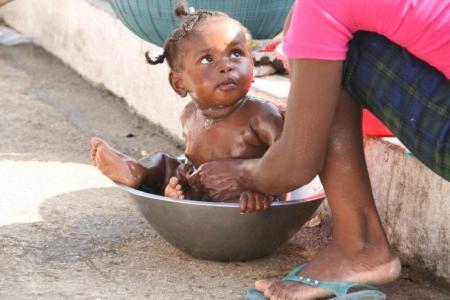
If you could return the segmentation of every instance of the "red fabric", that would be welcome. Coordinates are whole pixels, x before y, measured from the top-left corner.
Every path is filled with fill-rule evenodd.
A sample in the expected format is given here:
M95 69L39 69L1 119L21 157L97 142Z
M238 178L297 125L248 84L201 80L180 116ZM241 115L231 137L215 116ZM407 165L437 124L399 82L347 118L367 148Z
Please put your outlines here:
M267 45L266 46L263 50L260 51L264 52L273 52L277 46L282 42L280 41L276 41L274 42L273 42Z
M363 111L363 133L365 136L384 137L392 137L394 136L392 132L376 117L372 113L365 109ZM282 44L280 44L280 40L267 45L262 51L266 52L270 52L275 51L277 58L282 60L286 68L288 67L287 60L282 50Z
M394 136L390 130L377 118L371 113L368 110L364 109L363 112L363 133L365 136L386 137L392 137Z

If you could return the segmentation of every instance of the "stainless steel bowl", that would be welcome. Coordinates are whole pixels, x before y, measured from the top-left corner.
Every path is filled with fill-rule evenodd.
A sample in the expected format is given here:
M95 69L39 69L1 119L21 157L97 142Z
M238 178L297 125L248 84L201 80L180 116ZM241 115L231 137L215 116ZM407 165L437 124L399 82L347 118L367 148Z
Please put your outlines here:
M325 197L320 181L316 179L309 184L288 194L288 201L274 202L270 208L263 213L240 214L238 203L205 202L186 200L180 201L130 188L121 184L119 187L130 193L139 210L158 233L174 246L191 255L198 258L222 261L242 261L254 259L269 255L281 245L289 240L313 214Z

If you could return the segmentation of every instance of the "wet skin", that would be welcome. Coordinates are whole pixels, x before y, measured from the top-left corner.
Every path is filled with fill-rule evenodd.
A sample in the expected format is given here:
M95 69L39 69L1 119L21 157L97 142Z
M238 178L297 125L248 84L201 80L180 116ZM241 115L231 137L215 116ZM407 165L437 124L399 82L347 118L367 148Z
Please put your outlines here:
M279 108L273 104L252 99L246 95L252 81L253 73L253 65L248 34L239 23L225 17L212 17L196 25L195 30L179 41L179 54L177 60L178 69L170 71L169 78L170 84L177 93L182 96L190 95L192 99L182 112L181 119L186 146L185 153L188 159L196 168L208 161L222 159L244 159L261 157L266 151L280 136L284 120ZM151 172L145 167L116 151L97 139L93 143L93 152L98 154L93 156L93 160L103 173L118 182L137 187L143 184L150 184L155 181L155 172ZM194 199L207 198L196 172L183 179L176 175L176 166L163 174L159 174L159 178L169 178L165 182L165 195L179 199L187 198ZM227 201L240 200L241 212L262 211L270 205L271 197L259 192L252 192L246 188L235 192L231 197L213 198L218 201ZM191 188L187 193L182 190L182 180ZM114 167L102 166L100 156L109 158L103 160ZM154 164L152 170L165 169L160 166L153 168ZM116 174L111 174L112 170L118 170Z
M246 96L253 77L253 65L248 35L241 25L227 18L217 17L197 25L196 29L185 39L181 41L181 51L186 54L180 62L181 66L181 71L171 71L169 78L171 85L178 94L182 95L189 94L193 101L187 105L182 114L181 119L186 146L185 154L196 168L205 162L220 159L250 158L261 157L279 136L282 129L283 118L277 108L270 104L251 99ZM225 201L240 198L241 212L259 211L267 208L270 203L268 198L261 193L255 193L244 190L230 197L225 197L216 200ZM201 183L194 174L194 180ZM175 185L175 193L180 189Z
M399 276L401 268L399 260L390 249L384 230L375 206L363 150L361 127L361 106L340 86L343 62L306 59L289 60L291 74L291 87L289 95L285 123L281 137L272 145L260 159L215 161L204 163L197 172L203 183L205 192L214 198L228 197L243 189L257 190L263 193L274 194L285 192L305 184L315 176L319 175L327 195L333 218L333 241L305 266L299 275L320 280L345 281L362 281L374 284L381 284L393 281ZM254 285L270 299L314 299L331 295L325 291L292 282L283 282L279 280L260 280ZM290 173L286 170L297 170Z
M196 29L189 37L182 41L181 48L184 54L181 72L172 71L170 76L172 85L179 94L186 92L190 95L193 101L187 105L181 115L181 119L186 146L185 154L194 165L198 167L205 162L213 160L231 158L250 158L261 157L269 147L279 137L282 127L282 118L277 108L267 102L261 102L250 98L246 96L253 77L253 64L247 35L239 24L224 18L213 18L204 23L198 24Z

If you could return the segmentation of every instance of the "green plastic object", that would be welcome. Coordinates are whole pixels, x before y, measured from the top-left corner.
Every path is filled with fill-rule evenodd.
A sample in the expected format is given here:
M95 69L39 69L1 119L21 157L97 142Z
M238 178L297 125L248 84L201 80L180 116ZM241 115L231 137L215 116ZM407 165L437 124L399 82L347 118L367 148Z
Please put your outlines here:
M187 4L197 10L201 9L221 11L240 21L245 26L249 29L255 39L268 39L274 37L282 30L285 19L294 0L190 0ZM177 0L111 0L113 9L124 25L141 38L156 45L163 46L166 38L177 24L178 20L173 14L173 9L176 4Z

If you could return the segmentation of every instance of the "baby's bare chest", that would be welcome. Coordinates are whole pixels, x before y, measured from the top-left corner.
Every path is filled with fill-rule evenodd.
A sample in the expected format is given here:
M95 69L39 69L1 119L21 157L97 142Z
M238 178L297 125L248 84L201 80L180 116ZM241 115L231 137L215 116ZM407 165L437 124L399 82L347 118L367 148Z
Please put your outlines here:
M240 120L221 120L215 121L191 119L184 124L183 129L186 145L185 154L194 164L197 167L203 163L212 160L234 158L254 158L262 156L267 148L259 139L249 124L249 120L242 119Z

